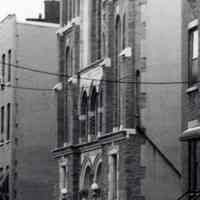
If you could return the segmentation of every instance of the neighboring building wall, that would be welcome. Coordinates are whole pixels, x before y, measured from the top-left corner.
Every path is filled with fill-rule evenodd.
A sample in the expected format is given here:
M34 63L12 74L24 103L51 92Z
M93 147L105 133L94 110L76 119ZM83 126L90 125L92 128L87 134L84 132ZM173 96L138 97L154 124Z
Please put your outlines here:
M146 130L146 134L149 135L158 146L174 164L179 170L181 165L180 160L180 144L178 139L181 133L181 84L170 84L172 82L181 82L181 4L180 0L173 1L173 6L169 6L169 2L166 0L148 0L141 5L141 28L144 32L141 41L140 59L145 59L140 68L141 72L141 82L158 82L158 84L148 84L146 85L142 84L141 89L141 97L144 101L143 105L141 105L141 120L142 125ZM159 82L167 82L168 84L159 84Z
M200 186L200 174L199 163L200 159L199 152L200 149L199 144L200 116L199 102L200 98L199 93L199 80L200 75L199 64L199 33L200 31L199 26L200 6L199 1L195 0L194 1L188 0L183 0L182 3L182 79L188 84L184 84L182 88L182 131L183 133L181 138L182 142L182 165L183 179L182 183L183 188L183 192L190 190L191 192L195 190L199 192ZM197 39L196 41L192 35L192 31L197 31ZM196 56L193 57L193 54L196 50ZM193 48L195 44L195 51ZM192 62L196 62L196 67L194 63ZM196 77L196 80L193 78Z
M179 171L175 168L171 164L163 155L162 153L158 151L157 147L153 145L150 141L146 140L146 142L141 149L141 165L146 168L145 169L145 178L142 182L142 193L146 198L147 199L158 199L163 198L169 200L177 199L181 194L181 175Z
M51 75L39 73L18 69L16 73L16 86L21 87L50 89L47 91L38 91L30 90L16 89L16 110L17 130L15 134L17 138L16 153L15 157L17 164L16 168L17 176L15 180L16 190L16 199L24 200L27 199L55 199L55 189L58 179L58 171L57 166L51 154L51 150L56 146L56 133L57 129L56 116L56 110L57 106L55 93L51 90L58 81L58 77ZM41 23L18 23L17 26L18 33L17 42L17 65L33 68L39 70L46 71L54 73L58 73L56 30L57 26L50 24L49 25Z
M171 84L171 82L181 82L181 1L177 0L173 2L173 6L169 6L169 2L165 0L148 0L143 2L136 8L140 14L137 18L137 29L136 40L137 44L135 52L136 60L136 67L140 72L140 79L142 83L147 82L158 82L158 84L141 84L140 91L138 95L139 101L141 125L148 138L142 148L141 162L145 169L145 178L142 183L143 193L147 199L163 198L163 192L166 199L176 199L181 193L181 158L181 146L179 142L179 137L181 133L181 84ZM168 84L160 84L161 81Z
M10 62L15 64L16 58L16 43L15 39L16 35L16 19L14 15L10 15L0 22L0 53L1 65L0 63L1 69L1 79L0 102L0 107L4 106L4 130L1 134L0 143L0 168L3 168L3 174L4 176L6 172L8 169L9 175L9 179L10 183L9 187L10 195L9 193L10 198L13 194L11 193L13 185L12 186L13 181L14 167L14 161L12 160L13 156L13 148L15 128L15 112L14 105L15 107L14 94L14 90L12 87L8 87L8 78L7 80L8 74L8 53L10 49L11 54L11 58ZM7 138L7 105L9 102L11 106L10 125L10 136L11 137ZM5 74L4 81L5 79L4 86L3 87L2 78L2 65L3 67L2 59L3 53L5 56L5 70L4 76ZM9 81L11 85L14 85L15 81L14 77L15 73L15 68L12 67L10 68L11 72L11 80ZM1 129L2 127L2 120L1 122ZM2 119L2 114L1 116L1 121Z

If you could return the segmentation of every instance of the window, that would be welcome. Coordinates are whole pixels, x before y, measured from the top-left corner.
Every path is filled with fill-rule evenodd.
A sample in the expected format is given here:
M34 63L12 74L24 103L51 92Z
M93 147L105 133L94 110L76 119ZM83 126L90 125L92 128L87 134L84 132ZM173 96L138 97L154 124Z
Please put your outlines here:
M11 80L11 50L9 50L8 53L8 68L7 72L8 70L7 74L8 72L7 77L7 81L10 82Z
M10 124L11 110L11 105L9 102L7 105L7 140L11 139L10 138Z
M81 103L81 116L80 123L81 129L80 127L81 133L81 138L83 139L85 138L87 134L88 118L88 101L86 92L84 92Z
M80 14L80 0L77 0L76 8L77 12L77 16L81 15Z
M190 141L189 142L189 175L189 188L187 188L191 191L199 191L200 187L200 159L199 155L200 151L200 141L192 140Z
M97 118L98 114L98 96L96 90L96 88L93 88L91 99L91 109L90 124L90 134L92 135L96 135L97 133L97 122L98 116Z
M97 0L92 0L91 13L91 40L92 38L91 45L91 61L94 62L96 60L101 58L101 24L101 1Z
M75 17L76 13L76 0L73 0L72 2L73 6L72 4L73 9L72 13L73 19Z
M120 68L119 55L121 51L121 23L120 16L117 16L116 21L115 30L116 28L115 45L115 57L116 73L116 85L115 89L116 95L116 107L115 114L116 126L120 126L120 117L121 113L120 104L120 82L119 84L120 76Z
M198 80L198 72L199 74L198 65L199 47L199 32L197 28L198 27L191 29L189 32L189 82L190 86L196 84Z
M99 94L99 109L100 107L99 112L99 132L102 133L103 121L103 93L102 88Z
M70 59L71 61L71 57L70 53L71 55L70 49L68 46L66 49L66 70L65 70L68 76L71 76L72 74L72 69Z
M103 48L102 46L103 50L102 51L104 52L102 53L105 58L106 54L106 43L105 34L103 32L102 38Z
M4 106L2 106L1 109L1 133L3 136L4 130Z
M93 178L92 169L89 167L87 167L85 172L84 183L83 187L85 188L82 188L89 191L91 188L91 186L93 182Z
M118 197L118 154L116 153L109 155L109 175L110 173L109 178L109 200L116 200Z
M67 169L66 165L62 165L61 168L61 189L67 189Z
M125 49L126 45L126 16L124 13L123 20L123 35L122 48Z
M96 178L96 182L100 188L102 185L102 163L100 163L97 170Z
M69 0L69 21L71 21L72 17L72 0Z
M6 57L4 53L2 56L2 69L1 73L2 77L2 81L4 84L5 80L5 61Z

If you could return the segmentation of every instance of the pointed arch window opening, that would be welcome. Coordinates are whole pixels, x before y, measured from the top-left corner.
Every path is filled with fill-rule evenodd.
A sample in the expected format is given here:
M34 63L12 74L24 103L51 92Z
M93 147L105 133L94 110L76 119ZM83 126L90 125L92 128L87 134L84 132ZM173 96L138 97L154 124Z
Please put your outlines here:
M92 91L90 106L91 115L90 118L90 135L93 136L97 135L97 131L98 127L97 129L98 113L98 94L95 87L94 87Z
M81 136L81 141L87 140L86 139L88 131L88 99L87 94L85 91L82 97L81 104L81 119L80 124L81 128L80 126L81 134L80 134Z
M115 49L116 54L115 56L116 72L116 107L115 114L116 126L120 127L120 121L121 121L120 117L121 113L121 109L120 92L120 86L119 82L120 78L120 60L119 55L121 51L121 21L120 16L117 16L116 20L116 24L115 29L116 29L115 46L116 51Z

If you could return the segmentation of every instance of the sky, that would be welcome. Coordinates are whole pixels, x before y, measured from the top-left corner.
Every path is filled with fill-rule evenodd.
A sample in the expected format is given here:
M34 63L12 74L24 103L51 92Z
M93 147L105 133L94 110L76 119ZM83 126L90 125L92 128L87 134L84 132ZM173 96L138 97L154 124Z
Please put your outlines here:
M7 16L9 14L16 14L18 20L20 21L24 21L26 17L27 18L37 18L40 12L41 13L43 14L43 1L45 0L0 0L1 4L0 9L0 20L1 20Z

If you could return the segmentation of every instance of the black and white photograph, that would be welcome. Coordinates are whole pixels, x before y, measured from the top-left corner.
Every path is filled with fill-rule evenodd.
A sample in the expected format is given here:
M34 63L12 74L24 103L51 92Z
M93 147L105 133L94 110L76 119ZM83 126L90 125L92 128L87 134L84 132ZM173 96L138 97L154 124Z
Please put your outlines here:
M0 200L200 200L200 38L200 0L12 0L1 1L0 11Z

